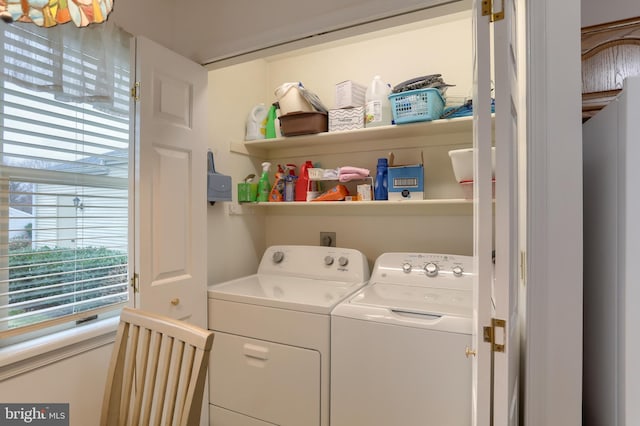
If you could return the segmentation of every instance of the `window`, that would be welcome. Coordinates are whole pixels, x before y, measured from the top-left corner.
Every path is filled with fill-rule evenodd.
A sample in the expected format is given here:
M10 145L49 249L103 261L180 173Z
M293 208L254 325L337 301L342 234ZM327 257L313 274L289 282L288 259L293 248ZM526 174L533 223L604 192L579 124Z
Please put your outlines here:
M104 312L116 310L128 301L129 75L128 35L108 24L78 30L72 26L60 26L48 29L13 24L1 26L0 41L2 45L0 96L0 337L6 342L56 326L71 326Z

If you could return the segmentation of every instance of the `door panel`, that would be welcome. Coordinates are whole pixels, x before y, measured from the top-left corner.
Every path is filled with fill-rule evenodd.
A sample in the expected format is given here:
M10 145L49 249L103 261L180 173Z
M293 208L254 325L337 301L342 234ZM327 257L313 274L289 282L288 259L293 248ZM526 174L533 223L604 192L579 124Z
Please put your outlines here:
M159 96L154 97L154 103L153 107L154 119L164 122L170 125L191 129L192 121L191 109L192 103L192 94L193 85L188 82L160 73L153 75L154 80L153 83L154 93L159 94Z
M153 270L152 281L155 285L166 280L187 278L192 274L188 262L192 255L188 236L189 230L192 226L188 208L190 204L189 172L191 168L191 162L190 153L179 150L156 147L153 151L153 186L154 190L152 218L153 228L154 257L152 263ZM163 196L165 192L173 195L171 197Z
M491 323L491 299L493 224L493 208L491 178L491 156L492 132L490 104L491 100L491 69L490 30L488 17L482 15L481 1L474 1L473 9L474 41L474 87L473 99L474 129L473 133L474 163L474 258L476 274L474 284L474 332L471 349L476 355L471 357L472 367L473 404L472 411L474 426L487 426L491 424L491 359L490 346L483 341L483 327Z
M206 150L206 104L207 74L204 68L144 38L136 38L135 81L139 84L138 99L135 103L135 166L135 270L139 278L139 292L136 298L136 307L191 322L206 328Z
M519 349L518 318L519 255L518 234L518 198L519 194L517 148L522 142L520 135L523 86L520 85L519 70L523 70L519 56L522 31L518 24L516 6L522 6L522 0L505 0L504 5L504 17L493 22L493 41L489 31L489 16L482 16L478 3L474 3L475 30L474 87L474 139L475 159L474 182L476 196L474 200L474 256L477 263L477 279L475 287L476 331L474 342L474 425L515 425L518 421L518 353ZM493 138L496 147L495 194L495 208L492 207L491 190L490 150ZM495 133L492 139L490 111L491 94L490 79L491 60L493 62L495 89ZM492 327L494 343L504 344L504 352L495 351L482 339L484 327ZM493 327L493 319L505 320L505 327ZM492 41L495 55L491 59L489 45ZM492 265L491 252L495 248L495 266Z
M519 273L520 249L518 238L519 223L518 196L524 196L524 189L518 180L518 152L524 142L519 136L519 129L525 114L521 114L522 102L519 70L525 70L524 66L519 65L522 42L519 38L522 34L517 12L524 10L522 0L506 0L504 4L504 19L494 23L495 76L496 84L496 117L495 134L496 156L496 203L495 210L496 222L495 239L496 258L495 263L495 279L492 292L495 318L507 321L505 327L496 330L504 347L504 352L494 352L493 357L493 425L518 425L519 345L518 291L520 283Z

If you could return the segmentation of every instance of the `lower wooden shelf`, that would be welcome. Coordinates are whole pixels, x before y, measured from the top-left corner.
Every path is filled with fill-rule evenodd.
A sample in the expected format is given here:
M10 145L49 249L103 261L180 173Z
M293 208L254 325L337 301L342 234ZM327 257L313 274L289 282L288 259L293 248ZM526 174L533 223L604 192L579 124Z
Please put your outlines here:
M366 216L387 215L426 215L473 215L473 201L466 199L428 199L423 200L379 201L346 201L292 202L274 202L242 203L242 209L248 209L265 210L266 214L287 215L297 215L301 214L318 215L362 215Z

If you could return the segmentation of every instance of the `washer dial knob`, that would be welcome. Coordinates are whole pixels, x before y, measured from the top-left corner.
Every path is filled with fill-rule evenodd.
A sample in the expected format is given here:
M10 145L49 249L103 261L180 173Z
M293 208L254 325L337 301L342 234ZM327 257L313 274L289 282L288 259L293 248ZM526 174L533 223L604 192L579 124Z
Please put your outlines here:
M331 256L326 256L325 255L324 260L325 265L329 266L333 264L334 262L334 258Z
M348 258L344 256L340 256L338 260L339 265L343 267L347 266L349 262Z
M412 269L412 265L410 263L406 262L407 263L403 263L402 268L403 272L406 273L410 273Z
M454 276L459 277L463 275L463 269L461 266L457 265L452 268L452 273L453 271Z
M284 258L284 253L281 251L277 251L273 253L272 258L273 262L277 264L282 262Z
M427 276L432 277L437 276L438 274L438 265L432 262L428 262L424 267L425 272Z

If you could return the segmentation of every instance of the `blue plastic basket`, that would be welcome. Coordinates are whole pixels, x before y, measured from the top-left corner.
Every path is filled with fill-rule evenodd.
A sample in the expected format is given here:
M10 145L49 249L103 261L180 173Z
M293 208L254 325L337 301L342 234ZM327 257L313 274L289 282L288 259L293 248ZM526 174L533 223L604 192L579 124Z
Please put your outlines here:
M426 88L407 91L389 95L393 117L396 124L423 121L427 121L439 119L443 111L445 102L441 95L439 90L435 88Z

